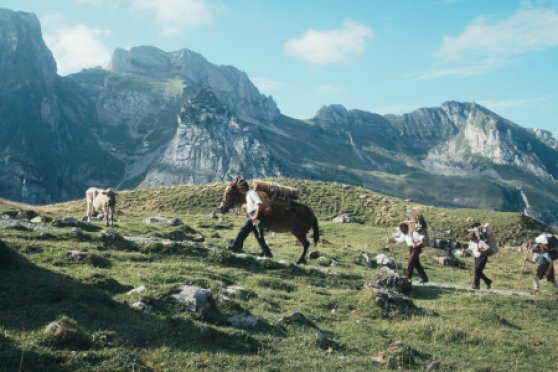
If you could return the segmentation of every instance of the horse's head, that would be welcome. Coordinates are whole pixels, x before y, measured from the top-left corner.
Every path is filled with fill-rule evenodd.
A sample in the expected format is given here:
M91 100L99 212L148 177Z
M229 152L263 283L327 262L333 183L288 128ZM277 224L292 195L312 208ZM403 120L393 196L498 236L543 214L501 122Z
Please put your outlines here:
M240 205L245 202L245 198L243 194L239 189L239 182L243 187L242 183L247 183L243 180L238 181L238 177L236 180L230 182L230 183L227 187L224 192L222 201L220 205L220 211L223 213L229 212L230 208L235 206Z

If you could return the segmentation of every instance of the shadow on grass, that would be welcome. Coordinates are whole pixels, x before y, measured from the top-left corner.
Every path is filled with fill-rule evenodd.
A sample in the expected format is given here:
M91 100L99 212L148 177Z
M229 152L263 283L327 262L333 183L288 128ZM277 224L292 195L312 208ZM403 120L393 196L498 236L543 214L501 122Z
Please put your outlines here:
M411 293L410 292L410 297L414 299L428 300L432 300L437 299L444 293L450 290L429 286L413 285Z
M327 269L320 270L310 265L305 266L293 264L287 264L281 263L273 259L258 260L256 256L248 254L242 255L235 254L226 250L214 249L209 252L207 258L208 262L244 270L250 273L266 273L277 278L285 280L294 279L301 279L313 286L326 288L333 287L337 288L358 289L362 286L363 276L359 274L331 273L326 273Z
M5 371L46 370L55 372L60 371L69 371L72 369L62 367L57 364L59 361L57 357L49 355L39 354L30 350L23 350L19 347L7 336L0 334L0 370Z
M21 332L42 332L46 325L64 315L73 319L89 334L102 330L114 331L122 340L124 345L134 350L150 348L167 347L177 350L202 350L206 352L225 352L241 354L251 354L257 352L258 342L248 334L241 332L224 332L216 329L209 333L202 331L202 327L192 320L172 318L166 319L134 310L127 305L114 301L111 296L97 288L95 284L85 284L64 275L47 270L36 265L0 241L0 269L2 276L0 283L0 326L8 331ZM10 342L2 339L4 346L0 360L10 360L19 358L20 352L17 347L10 347ZM48 354L36 356L36 360L51 363L48 368L57 369L58 365Z

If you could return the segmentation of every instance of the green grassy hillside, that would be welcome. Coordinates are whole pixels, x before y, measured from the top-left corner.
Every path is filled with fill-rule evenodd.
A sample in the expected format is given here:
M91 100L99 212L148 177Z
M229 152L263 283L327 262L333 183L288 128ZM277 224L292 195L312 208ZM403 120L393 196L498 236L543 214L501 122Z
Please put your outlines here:
M360 257L363 252L372 257L383 252L405 262L406 247L392 246L385 252L385 237L406 215L408 202L350 186L306 181L278 180L300 188L301 201L313 207L320 219L321 241L317 248L323 257L303 266L293 265L301 251L291 234L267 235L274 259L258 260L259 248L251 235L245 243L246 256L231 254L223 248L235 236L244 219L238 212L213 217L225 185L182 186L121 192L115 230L131 240L108 240L99 234L104 227L101 222L75 229L55 219L64 216L83 217L85 201L35 207L0 201L0 212L32 209L42 216L54 218L54 222L35 224L0 223L0 370L107 370L164 371L206 369L235 370L344 370L423 369L434 363L442 370L554 370L558 365L552 335L558 331L556 324L558 293L546 282L537 294L519 296L415 286L410 296L418 309L411 311L383 311L364 284L375 279L382 269L368 267ZM545 228L517 214L475 210L452 210L421 206L435 236L451 229L458 240L463 239L465 226L476 220L491 221L502 246L518 246ZM494 279L493 288L530 291L534 265L521 265L524 254L508 248L490 258L485 274ZM470 286L471 257L462 259L467 268L440 266L435 258L446 254L441 249L427 248L421 257L432 282ZM180 285L193 285L210 289L217 303L211 313L193 314L170 298ZM231 326L226 319L234 315L249 315L259 318L256 327L244 329ZM361 223L337 224L330 220L343 211L353 214ZM145 217L181 218L183 225L172 226L165 222L145 223ZM48 334L43 331L53 320L65 325L67 332ZM151 307L151 311L134 310L130 305L140 300ZM70 250L81 251L82 260L69 259ZM321 346L316 343L317 331L328 338ZM145 286L143 293L126 294L130 289ZM244 288L234 293L226 288L233 286Z

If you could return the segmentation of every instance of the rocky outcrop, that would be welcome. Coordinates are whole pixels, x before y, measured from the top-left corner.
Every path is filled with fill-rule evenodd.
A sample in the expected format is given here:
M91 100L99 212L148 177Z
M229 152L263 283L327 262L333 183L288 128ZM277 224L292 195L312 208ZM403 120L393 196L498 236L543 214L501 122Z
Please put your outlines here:
M166 52L154 47L145 46L132 48L128 51L119 48L115 51L108 69L113 72L120 73L147 74L160 80L166 80L178 77L183 80L185 86L209 87L223 104L238 115L241 120L250 121L272 122L281 114L272 98L263 96L251 82L246 74L231 66L217 66L209 62L202 55L186 49L173 52Z
M149 171L142 184L148 186L188 183L204 183L229 180L234 177L257 178L263 178L271 176L278 176L282 174L278 165L274 164L269 149L253 133L255 129L253 124L243 122L224 105L209 88L203 88L182 107L178 116L178 127L175 135L167 147L158 164Z

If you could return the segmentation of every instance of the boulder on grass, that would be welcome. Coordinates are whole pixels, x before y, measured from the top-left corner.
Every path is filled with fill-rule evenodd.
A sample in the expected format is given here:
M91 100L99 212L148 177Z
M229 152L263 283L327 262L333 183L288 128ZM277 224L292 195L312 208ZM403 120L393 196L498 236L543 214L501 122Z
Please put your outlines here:
M190 311L196 313L204 313L212 309L215 305L214 299L210 290L198 287L186 285L184 285L178 288L179 292L170 296L175 299L175 300L186 307Z

